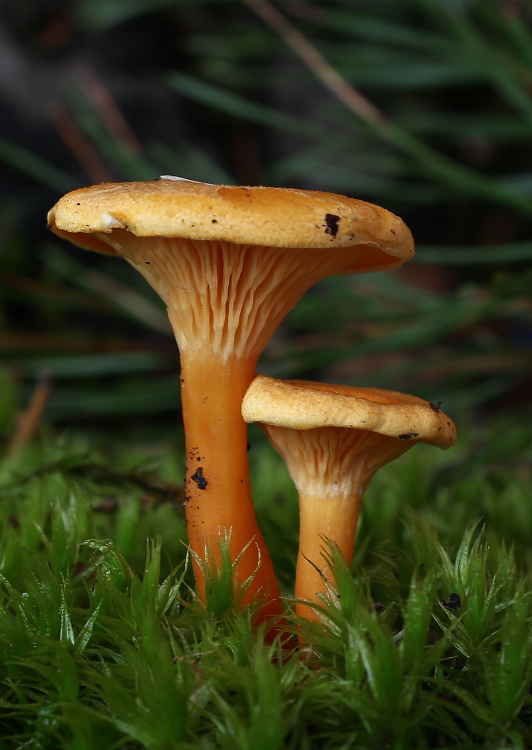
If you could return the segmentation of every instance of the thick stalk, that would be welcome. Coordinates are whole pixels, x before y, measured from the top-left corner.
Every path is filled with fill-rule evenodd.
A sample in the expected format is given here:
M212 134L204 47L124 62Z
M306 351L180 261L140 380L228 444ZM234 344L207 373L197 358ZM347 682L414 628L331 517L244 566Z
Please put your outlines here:
M334 587L334 576L323 555L328 553L327 542L328 538L336 543L349 565L352 559L358 519L361 505L361 495L351 494L345 497L335 495L331 497L300 494L300 540L296 571L295 597L299 599L303 599L319 603L318 593L328 595L327 580ZM298 602L296 606L296 614L307 619L320 620L314 608Z
M206 546L212 546L214 540L230 537L231 560L241 555L236 571L236 580L243 584L250 576L254 576L253 584L242 602L247 603L257 596L265 598L258 618L258 622L283 612L272 563L254 513L249 476L247 450L247 426L241 416L241 403L245 392L254 376L254 361L243 363L238 357L221 362L212 351L181 351L181 375L183 416L186 438L186 471L185 506L190 547L203 561L206 556ZM198 594L203 599L205 594L204 572L194 563ZM216 560L218 550L213 551Z

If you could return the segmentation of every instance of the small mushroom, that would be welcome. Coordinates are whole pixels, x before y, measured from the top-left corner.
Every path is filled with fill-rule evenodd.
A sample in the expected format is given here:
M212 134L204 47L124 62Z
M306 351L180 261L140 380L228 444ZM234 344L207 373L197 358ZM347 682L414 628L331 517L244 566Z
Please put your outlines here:
M332 385L302 381L281 381L259 374L251 384L243 400L242 413L246 422L259 422L273 446L282 456L299 493L300 511L300 536L295 585L296 613L309 619L319 619L316 610L298 600L315 602L332 587L332 575L324 560L324 539L336 543L349 564L352 558L357 524L363 494L378 469L399 456L418 442L425 442L445 449L454 444L456 437L454 424L440 409L434 410L430 403L414 396L380 389Z
M415 254L410 232L400 219L376 205L327 193L300 190L212 185L166 176L158 180L136 183L102 184L65 194L48 214L49 226L56 234L86 249L123 257L142 274L165 302L180 351L183 414L187 451L186 513L190 547L202 560L206 547L216 549L216 539L230 534L232 560L238 559L237 576L241 582L255 576L244 602L260 594L267 597L262 616L280 613L279 593L270 559L254 514L248 475L247 428L240 414L241 401L255 374L257 359L285 315L308 288L324 276L396 268ZM198 594L204 596L202 570L195 564Z

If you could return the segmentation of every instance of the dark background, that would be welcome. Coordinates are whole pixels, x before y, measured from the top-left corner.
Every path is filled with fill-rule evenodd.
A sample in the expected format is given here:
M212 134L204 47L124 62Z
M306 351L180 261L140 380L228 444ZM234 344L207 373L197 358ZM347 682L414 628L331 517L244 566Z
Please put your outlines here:
M417 258L398 272L326 280L305 296L285 322L260 362L262 371L281 377L301 377L385 387L412 392L439 403L467 430L495 418L530 436L532 233L532 13L530 3L489 0L344 0L265 3L189 0L76 0L69 2L24 0L0 4L0 424L4 440L41 379L47 377L46 421L54 426L119 432L173 425L179 402L178 355L161 303L125 263L83 252L46 232L46 211L68 190L102 181L145 180L169 173L204 181L326 189L375 202L399 214L412 229L418 247Z

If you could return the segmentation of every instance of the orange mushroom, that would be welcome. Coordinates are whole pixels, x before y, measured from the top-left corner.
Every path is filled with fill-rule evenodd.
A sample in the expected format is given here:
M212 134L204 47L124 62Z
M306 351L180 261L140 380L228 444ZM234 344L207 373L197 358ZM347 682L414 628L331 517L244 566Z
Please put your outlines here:
M256 574L244 602L258 595L266 598L259 619L280 613L281 605L272 565L254 514L248 475L247 428L240 412L242 398L254 376L257 359L284 316L308 288L326 275L363 272L397 267L414 255L411 233L399 218L383 209L364 202L322 192L260 187L238 187L203 184L169 176L145 183L103 184L67 193L48 213L51 230L83 248L123 257L140 272L164 300L180 351L183 417L186 437L186 513L190 547L203 560L206 547L216 548L215 540L229 534L233 561L239 556L236 577L242 582ZM199 596L205 595L202 570L195 566Z
M300 536L295 585L296 613L309 619L319 619L316 609L307 605L305 601L316 602L333 587L333 575L327 566L324 556L324 540L335 541L349 565L352 558L362 497L376 471L420 441L446 449L455 443L456 437L454 424L440 409L417 397L380 389L333 385L303 381L282 381L260 375L254 379L243 400L242 413L245 421L259 423L273 446L282 456L298 491L300 507Z

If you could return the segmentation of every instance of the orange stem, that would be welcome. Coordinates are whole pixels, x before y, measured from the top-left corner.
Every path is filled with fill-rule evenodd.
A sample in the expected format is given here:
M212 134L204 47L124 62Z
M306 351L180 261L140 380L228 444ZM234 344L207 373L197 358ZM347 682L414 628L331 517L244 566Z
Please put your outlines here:
M215 352L202 350L185 351L181 353L181 377L183 418L185 427L187 460L185 494L185 507L190 546L202 562L206 557L206 550L209 546L217 559L216 541L229 535L231 557L233 561L244 551L237 565L235 582L242 584L252 575L253 582L241 603L249 603L258 596L264 601L255 624L282 613L280 594L273 569L273 565L254 513L249 476L247 450L247 426L241 416L241 401L254 375L254 361L244 362L238 358L223 361ZM205 600L205 583L203 571L194 563L198 595Z
M295 598L319 603L318 594L328 595L327 580L334 588L334 576L324 557L328 550L326 541L330 539L336 543L349 565L352 559L355 541L356 530L361 504L361 495L337 496L310 496L306 494L300 496L300 539L296 570ZM320 620L316 610L298 601L296 605L296 614L307 619Z

